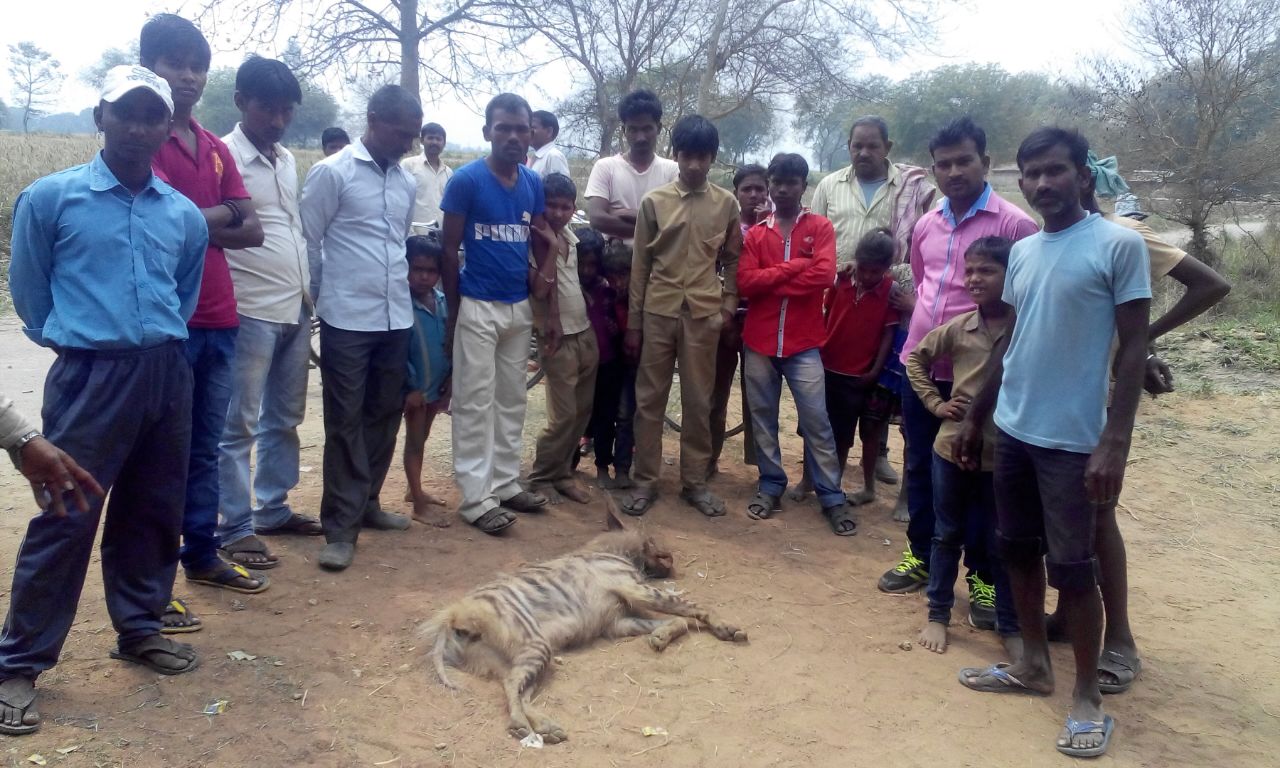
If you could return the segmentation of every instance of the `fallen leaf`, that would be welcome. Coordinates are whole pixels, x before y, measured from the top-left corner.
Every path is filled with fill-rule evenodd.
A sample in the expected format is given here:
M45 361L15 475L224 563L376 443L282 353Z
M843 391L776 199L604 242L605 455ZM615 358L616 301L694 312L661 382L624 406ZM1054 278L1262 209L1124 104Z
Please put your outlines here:
M644 726L641 730L642 735L646 737L657 736L667 736L668 732L663 726Z
M38 754L33 754L27 757L27 761L42 766L47 765L47 760L42 755Z
M74 746L65 747L56 749L55 751L63 755L69 754L79 749L81 745L72 745Z
M227 652L227 656L234 661L250 661L255 660L257 656L238 650Z

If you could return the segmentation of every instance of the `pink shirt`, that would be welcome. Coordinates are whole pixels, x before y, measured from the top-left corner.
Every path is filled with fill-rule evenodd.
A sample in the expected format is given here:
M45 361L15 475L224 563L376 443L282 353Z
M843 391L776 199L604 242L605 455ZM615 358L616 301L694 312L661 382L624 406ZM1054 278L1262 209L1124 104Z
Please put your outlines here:
M999 197L988 184L972 208L957 223L948 199L944 199L941 206L923 215L913 229L910 261L917 300L900 358L905 365L910 354L927 334L959 315L977 308L964 286L964 253L971 243L984 237L998 236L1017 241L1038 231L1038 225L1028 214ZM932 376L937 380L948 381L953 380L950 359L940 358L933 363Z
M239 200L250 198L234 159L223 142L192 119L190 125L196 136L197 151L194 157L184 142L173 132L152 159L153 172L202 209L213 207L228 199ZM210 242L205 256L203 276L196 311L187 325L194 328L233 328L239 325L233 283L224 250Z

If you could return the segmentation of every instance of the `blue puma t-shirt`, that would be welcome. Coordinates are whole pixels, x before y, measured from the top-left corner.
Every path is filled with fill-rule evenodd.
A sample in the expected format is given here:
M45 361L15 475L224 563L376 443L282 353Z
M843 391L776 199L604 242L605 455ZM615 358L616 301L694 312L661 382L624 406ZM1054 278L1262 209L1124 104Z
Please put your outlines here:
M484 158L467 164L456 171L445 188L441 208L444 212L465 216L462 244L464 249L459 286L460 295L477 300L516 303L528 299L528 268L532 218L543 213L545 204L542 180L539 175L520 165L516 184L508 190L488 168Z

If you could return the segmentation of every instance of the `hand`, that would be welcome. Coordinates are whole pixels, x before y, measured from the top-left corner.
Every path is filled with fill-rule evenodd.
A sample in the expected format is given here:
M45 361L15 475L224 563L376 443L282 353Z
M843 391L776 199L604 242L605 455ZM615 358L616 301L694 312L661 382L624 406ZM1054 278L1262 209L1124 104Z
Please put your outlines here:
M638 329L628 329L625 334L624 339L624 352L628 360L634 364L638 363L641 355L642 337L642 332Z
M941 419L959 422L963 421L968 411L969 406L971 403L971 398L962 395L958 395L953 397L940 407L936 414Z
M976 471L981 469L982 441L983 437L981 426L973 421L967 419L961 422L960 430L952 441L952 458L955 464L962 469L969 471Z
M77 507L86 514L91 509L85 491L100 496L105 495L104 490L94 478L63 451L42 437L37 437L26 444L21 451L22 473L30 483L37 505L57 517L65 517L67 512L64 502L64 493L70 492L74 494Z
M913 312L916 304L916 295L912 292L906 291L900 288L895 284L890 294L889 300L889 304L892 309L901 312Z
M416 389L409 392L405 397L404 408L405 411L416 411L424 408L426 403L422 392Z
M532 232L550 246L555 245L557 240L556 234L544 220L542 226L532 225L531 228Z
M1153 354L1146 361L1144 389L1153 396L1174 392L1172 373L1167 364L1160 358Z
M561 322L558 317L551 317L540 332L540 337L543 347L543 355L548 358L553 357L558 350L563 335Z
M754 210L753 213L756 222L760 222L765 220L773 210L771 203L767 201L757 206Z
M448 411L448 402L451 397L452 391L452 375L446 377L440 385L439 394L439 409Z
M720 347L727 350L737 350L741 345L741 329L736 317L730 315L730 319L726 320L722 327L719 340Z
M1102 440L1090 455L1085 470L1085 489L1090 502L1100 505L1111 505L1117 502L1122 488L1129 447L1128 440L1109 439L1104 435Z
M869 389L875 386L879 380L879 374L873 375L869 373L853 377L856 386L861 389Z

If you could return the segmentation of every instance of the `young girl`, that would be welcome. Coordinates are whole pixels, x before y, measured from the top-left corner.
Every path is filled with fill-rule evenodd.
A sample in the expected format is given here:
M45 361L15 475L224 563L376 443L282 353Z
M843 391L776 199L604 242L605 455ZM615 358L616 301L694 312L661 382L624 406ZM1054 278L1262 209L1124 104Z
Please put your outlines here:
M409 265L408 281L413 302L414 324L409 349L407 383L404 410L407 431L404 452L404 463L409 489L406 500L413 502L413 519L440 527L447 527L451 521L447 514L428 515L427 505L444 505L446 501L423 490L421 478L425 442L436 414L447 409L451 387L451 362L445 353L446 303L439 282L442 247L438 241L424 236L411 236L406 243L406 255Z

